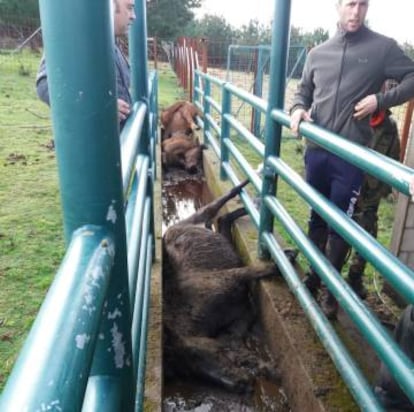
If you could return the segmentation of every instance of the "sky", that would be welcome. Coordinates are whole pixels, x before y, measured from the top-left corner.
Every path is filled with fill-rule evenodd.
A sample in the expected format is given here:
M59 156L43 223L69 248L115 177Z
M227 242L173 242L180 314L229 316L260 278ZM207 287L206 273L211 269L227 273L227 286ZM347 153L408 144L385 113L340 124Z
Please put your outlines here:
M370 28L395 39L400 43L408 42L414 45L414 0L371 0L367 16ZM203 0L203 7L195 13L199 18L204 14L212 14L223 16L229 24L238 27L248 23L252 19L256 19L267 26L273 18L275 0ZM335 6L336 0L291 0L291 25L302 28L307 32L319 27L326 29L333 34L337 17Z

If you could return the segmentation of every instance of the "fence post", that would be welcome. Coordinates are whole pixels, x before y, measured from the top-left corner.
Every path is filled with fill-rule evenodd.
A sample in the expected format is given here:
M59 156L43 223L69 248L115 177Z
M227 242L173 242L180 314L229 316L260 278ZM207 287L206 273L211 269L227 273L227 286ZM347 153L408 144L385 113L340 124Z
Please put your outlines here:
M207 137L210 131L210 123L207 119L207 116L211 115L210 114L210 103L208 99L209 98L211 97L211 84L210 80L206 76L204 79L203 107L204 115L204 119L203 139L204 143L208 143L208 137ZM200 82L200 86L201 88L202 81L201 76L199 76Z
M283 109L285 88L286 67L286 63L289 41L290 15L291 0L275 0L275 6L273 23L271 57L269 77L269 89L268 106L266 115L265 130L265 159L263 173L263 179L260 226L259 231L260 238L259 245L259 255L264 258L269 258L269 253L265 249L262 237L264 232L272 232L274 219L272 214L266 206L263 200L265 196L275 194L277 187L277 175L266 164L267 157L272 155L279 156L282 133L282 125L271 120L271 112L274 108Z
M229 159L229 151L224 141L230 137L230 125L227 119L226 120L226 115L231 114L231 95L230 91L226 89L226 83L224 83L222 87L222 94L223 92L222 103L221 128L220 145L221 156L220 163L220 176L222 180L228 179L223 167L223 163L228 163Z
M119 409L129 411L133 405L134 392L132 382L130 326L131 322L128 283L124 208L117 112L116 87L114 65L114 39L110 2L103 3L98 0L64 0L57 2L53 0L40 0L40 9L50 92L53 127L58 165L66 242L70 241L73 231L86 224L90 224L104 227L115 236L115 258L106 305L87 390L94 392L95 385L90 386L91 378L99 385L100 378L110 377L121 399Z
M140 143L139 152L148 155L150 152L149 146L150 142L149 129L149 110L148 69L147 46L146 8L146 0L137 0L135 4L137 19L130 28L129 47L130 60L132 69L131 73L133 101L142 101L147 105L147 109L142 136Z

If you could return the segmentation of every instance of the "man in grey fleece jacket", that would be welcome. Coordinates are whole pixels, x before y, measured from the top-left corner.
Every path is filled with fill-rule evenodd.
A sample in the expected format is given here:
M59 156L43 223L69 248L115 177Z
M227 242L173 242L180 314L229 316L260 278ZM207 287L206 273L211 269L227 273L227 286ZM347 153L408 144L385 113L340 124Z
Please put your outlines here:
M405 55L394 40L372 31L364 25L369 4L369 0L337 0L337 8L339 19L337 33L330 39L310 51L304 69L291 109L291 130L298 135L299 123L303 120L312 122L359 144L366 145L371 141L372 131L369 123L370 115L379 110L402 104L414 96L414 62ZM313 143L308 142L305 157L306 181L351 217L362 184L363 171ZM309 236L340 273L350 246L335 232L327 226L326 222L312 210L309 222ZM335 299L328 289L322 285L321 307L327 317L332 319L336 317L338 305ZM312 269L304 282L315 296L321 284L317 274ZM381 91L381 87L386 79L396 79L399 85L387 91ZM362 279L350 281L354 288Z
M129 64L118 45L115 43L114 52L115 69L117 86L117 96L118 116L121 130L130 113L132 102L131 96L129 91L130 83L130 71ZM116 38L126 34L129 26L135 19L134 0L113 0L114 4L114 30ZM47 78L46 62L43 56L38 71L36 81L36 88L39 98L50 106L49 92Z

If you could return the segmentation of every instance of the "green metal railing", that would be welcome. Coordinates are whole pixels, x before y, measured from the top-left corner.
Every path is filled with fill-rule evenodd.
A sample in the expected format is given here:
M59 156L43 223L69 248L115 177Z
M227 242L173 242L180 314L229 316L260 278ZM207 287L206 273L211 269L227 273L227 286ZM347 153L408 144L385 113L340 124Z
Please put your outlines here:
M112 2L73 0L40 0L40 7L48 74L54 135L59 173L67 252L9 378L0 400L0 410L5 412L28 411L141 411L145 366L150 276L154 252L153 185L156 174L154 158L157 133L157 77L155 73L147 74L145 13L146 0L136 1L137 21L130 30L134 35L131 43L133 96L136 103L120 137L118 127L111 7Z
M276 0L271 57L269 97L267 102L243 90L199 71L195 72L194 102L205 112L200 124L204 130L204 139L211 147L220 160L222 179L230 179L235 185L241 181L240 174L247 176L261 197L261 209L257 210L247 192L243 191L241 197L258 232L260 253L264 258L271 257L277 264L290 288L301 305L356 401L362 410L373 411L384 410L372 391L370 385L304 285L273 235L274 218L280 223L322 279L382 361L386 364L398 383L410 399L414 402L414 365L391 339L378 320L359 299L337 271L312 243L277 198L277 184L279 176L289 185L337 232L382 273L385 279L410 303L414 303L414 273L345 214L311 187L279 157L282 138L282 127L290 127L290 117L283 111L290 8L290 1ZM409 185L414 178L414 170L375 152L352 143L339 136L310 123L302 123L300 127L301 135L354 164L405 194L411 196ZM253 134L231 114L231 100L233 96L244 101L257 111L266 115L265 143ZM261 178L253 167L245 158L232 138L234 134L248 144L252 150L260 156L264 165ZM214 99L221 91L221 103Z

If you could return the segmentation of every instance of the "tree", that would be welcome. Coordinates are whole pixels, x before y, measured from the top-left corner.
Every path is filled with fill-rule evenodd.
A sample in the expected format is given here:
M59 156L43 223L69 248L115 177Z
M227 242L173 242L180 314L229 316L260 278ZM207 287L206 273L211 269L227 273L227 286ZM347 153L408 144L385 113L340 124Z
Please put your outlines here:
M183 32L186 26L194 20L194 15L192 9L201 7L201 0L153 0L147 3L147 19L148 35L151 37L156 37L167 40L174 40L178 37L183 35Z
M40 25L39 9L38 0L0 0L0 24L17 25L24 25L28 23L28 21L35 25Z
M228 46L233 43L234 30L232 26L227 23L224 17L215 15L205 15L202 19L194 21L188 25L185 31L185 36L196 37L202 37L208 39L209 55L209 66L225 66L227 57Z
M247 25L243 25L241 29L237 31L237 42L244 45L248 45L271 44L271 26L265 26L257 20L250 20Z

